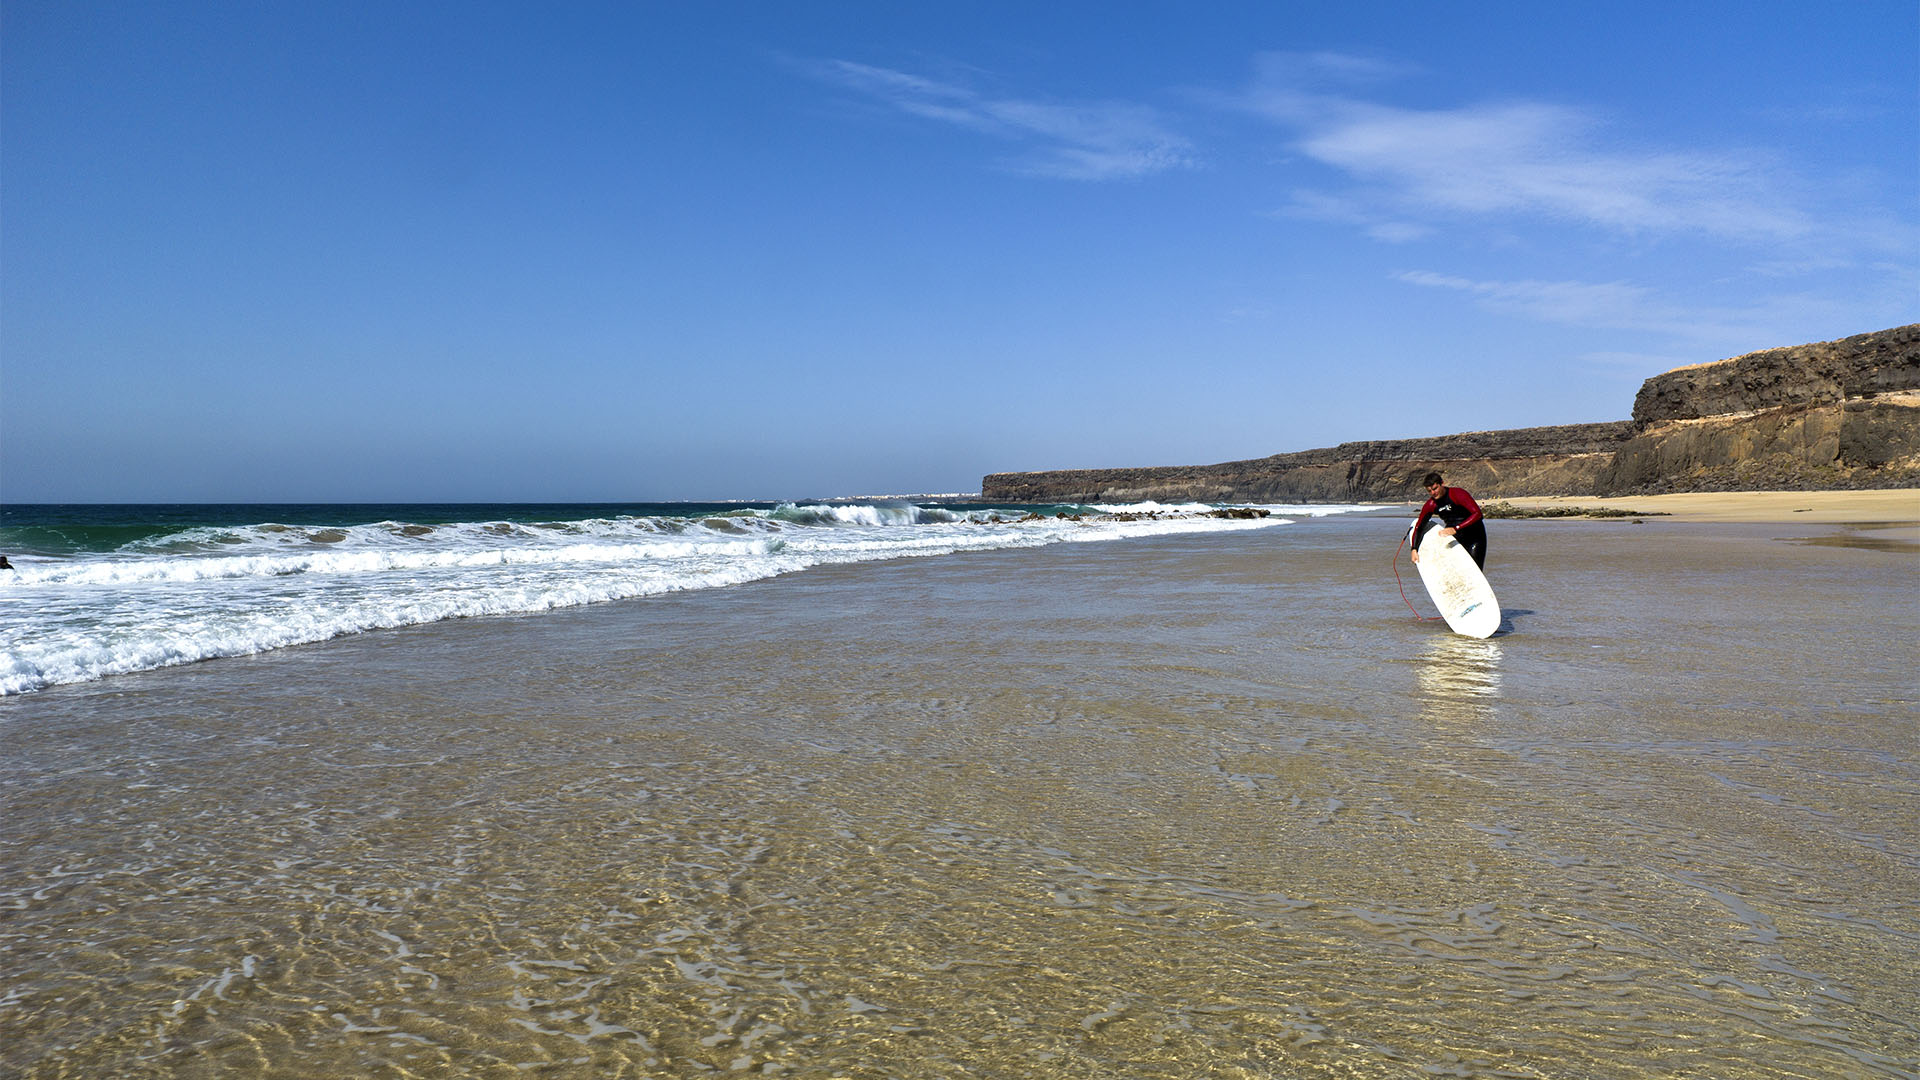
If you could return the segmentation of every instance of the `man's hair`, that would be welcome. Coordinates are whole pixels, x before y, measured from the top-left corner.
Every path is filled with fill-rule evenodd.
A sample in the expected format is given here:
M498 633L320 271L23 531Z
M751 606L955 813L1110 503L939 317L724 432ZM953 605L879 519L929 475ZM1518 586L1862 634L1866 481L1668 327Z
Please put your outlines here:
M1443 484L1443 480L1440 472L1429 472L1425 476L1422 482L1423 486L1427 486Z

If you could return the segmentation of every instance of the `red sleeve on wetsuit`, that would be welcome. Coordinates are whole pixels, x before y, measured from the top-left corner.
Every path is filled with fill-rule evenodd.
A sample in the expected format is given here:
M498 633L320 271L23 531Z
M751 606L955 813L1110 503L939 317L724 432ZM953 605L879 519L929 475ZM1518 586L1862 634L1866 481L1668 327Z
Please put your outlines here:
M1435 500L1429 499L1424 502L1413 529L1412 535L1417 546L1422 531L1427 521L1436 510L1437 504Z
M1457 488L1451 488L1448 493L1452 501L1458 506L1469 511L1469 517L1455 528L1464 529L1483 520L1481 510L1470 494L1463 489Z

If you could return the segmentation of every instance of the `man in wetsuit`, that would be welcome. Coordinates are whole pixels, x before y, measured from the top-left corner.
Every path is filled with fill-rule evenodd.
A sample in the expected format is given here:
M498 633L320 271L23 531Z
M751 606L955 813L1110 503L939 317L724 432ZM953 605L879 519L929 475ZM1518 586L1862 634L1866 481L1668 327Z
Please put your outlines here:
M1468 492L1461 488L1445 486L1439 472L1429 472L1422 480L1430 497L1422 507L1412 533L1413 538L1412 562L1419 563L1418 544L1428 519L1437 513L1443 522L1442 535L1454 537L1484 570L1486 534L1481 510Z

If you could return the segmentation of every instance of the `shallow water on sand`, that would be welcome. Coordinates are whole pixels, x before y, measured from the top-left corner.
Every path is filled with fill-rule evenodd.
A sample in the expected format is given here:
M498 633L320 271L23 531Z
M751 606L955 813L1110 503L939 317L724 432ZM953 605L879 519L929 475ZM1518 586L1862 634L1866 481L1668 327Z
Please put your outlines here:
M1389 569L1399 518L1356 518L1253 533L988 553L805 573L749 586L542 615L441 623L0 701L0 1073L33 1077L245 1076L1336 1077L1906 1077L1920 1065L1920 680L1920 564L1904 552L1783 543L1819 528L1497 522L1488 564L1511 626L1488 642L1409 619Z

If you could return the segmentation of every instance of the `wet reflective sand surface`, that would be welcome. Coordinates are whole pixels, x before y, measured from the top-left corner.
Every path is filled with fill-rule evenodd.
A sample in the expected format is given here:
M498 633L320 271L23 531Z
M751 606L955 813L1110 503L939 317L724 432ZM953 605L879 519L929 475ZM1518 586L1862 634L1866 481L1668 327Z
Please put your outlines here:
M0 701L0 1074L33 1077L1413 1077L1899 1077L1920 1071L1920 562L1907 552L1782 542L1821 528L1497 522L1488 567L1511 628L1483 642L1407 617L1387 562L1404 521L1362 517L1220 536L1081 545L819 570L738 589L382 633Z

